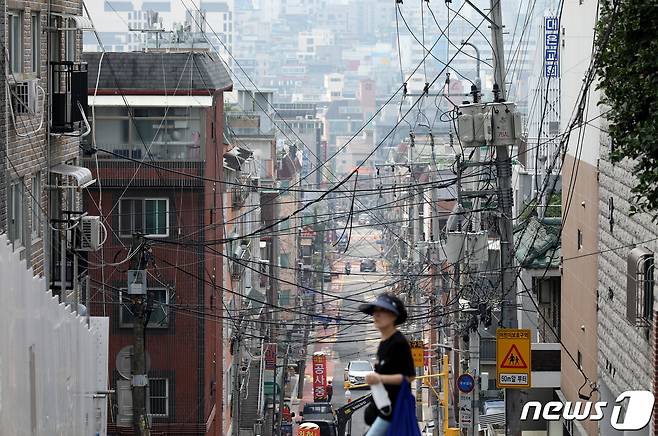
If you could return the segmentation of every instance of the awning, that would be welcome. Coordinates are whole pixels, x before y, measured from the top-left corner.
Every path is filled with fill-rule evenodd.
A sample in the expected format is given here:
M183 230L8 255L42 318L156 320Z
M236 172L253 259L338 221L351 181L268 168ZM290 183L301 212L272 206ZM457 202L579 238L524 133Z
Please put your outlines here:
M72 30L93 31L94 27L91 22L90 18L79 15L64 14L62 18L69 18L73 20L75 24L75 29L67 28L63 28L59 30Z
M92 178L92 173L88 168L65 164L58 164L50 168L50 172L58 175L67 176L74 178L76 182L76 185L62 185L59 187L76 188L84 188L94 183L96 180Z
M133 107L212 107L213 103L213 96L175 95L176 96L155 95L128 95L124 96L118 95L89 95L89 105L99 107L123 107L127 105Z

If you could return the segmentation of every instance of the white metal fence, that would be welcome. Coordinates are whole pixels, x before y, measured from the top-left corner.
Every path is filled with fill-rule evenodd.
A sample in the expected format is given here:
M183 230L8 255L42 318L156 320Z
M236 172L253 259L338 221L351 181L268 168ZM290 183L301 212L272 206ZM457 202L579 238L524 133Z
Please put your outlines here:
M91 318L89 328L85 318L75 315L46 290L46 281L42 278L35 278L32 273L7 244L7 238L0 234L0 434L16 436L25 435L104 435L106 424L106 405L104 395L97 394L107 389L107 369L108 325L107 318Z

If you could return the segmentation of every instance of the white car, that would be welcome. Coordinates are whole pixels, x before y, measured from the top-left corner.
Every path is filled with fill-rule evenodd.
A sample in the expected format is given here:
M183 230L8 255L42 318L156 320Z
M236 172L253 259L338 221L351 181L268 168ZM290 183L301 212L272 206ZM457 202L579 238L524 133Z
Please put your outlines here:
M358 361L350 361L348 365L345 369L345 383L347 388L351 388L356 385L360 385L365 384L365 376L369 373L374 371L373 365L368 361L356 360Z

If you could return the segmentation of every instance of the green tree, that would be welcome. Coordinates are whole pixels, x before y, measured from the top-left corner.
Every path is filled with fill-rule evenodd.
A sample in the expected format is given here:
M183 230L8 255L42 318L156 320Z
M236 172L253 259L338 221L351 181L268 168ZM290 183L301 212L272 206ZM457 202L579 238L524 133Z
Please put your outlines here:
M658 0L603 0L598 27L598 48L600 52L595 68L600 81L598 86L604 93L601 103L610 108L606 116L609 122L609 135L612 143L610 159L613 164L626 158L635 160L634 174L638 180L632 190L636 204L631 209L632 213L647 212L658 218L658 35Z

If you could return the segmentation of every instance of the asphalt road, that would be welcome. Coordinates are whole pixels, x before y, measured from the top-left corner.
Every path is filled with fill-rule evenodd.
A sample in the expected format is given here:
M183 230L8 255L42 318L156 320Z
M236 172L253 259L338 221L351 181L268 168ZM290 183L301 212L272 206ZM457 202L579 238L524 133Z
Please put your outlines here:
M388 277L385 273L385 269L380 256L380 245L375 242L379 239L380 231L374 228L360 228L353 231L349 248L347 253L340 255L332 268L343 273L345 260L351 262L352 271L350 275L342 275L331 282L331 292L360 301L367 301L372 299L375 295L384 291ZM340 325L334 342L331 346L334 365L333 377L334 393L332 403L336 409L347 402L343 385L344 375L344 369L351 360L368 360L374 363L378 341L378 333L370 323L354 325ZM358 302L341 300L339 307L341 316L354 320L369 321L369 317L357 312ZM363 408L353 414L351 435L358 436L365 434L367 427L363 420ZM364 257L376 259L377 263L377 273L359 273L359 262ZM369 393L369 389L351 390L352 400Z

